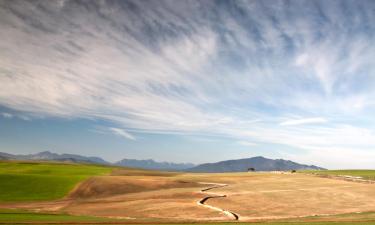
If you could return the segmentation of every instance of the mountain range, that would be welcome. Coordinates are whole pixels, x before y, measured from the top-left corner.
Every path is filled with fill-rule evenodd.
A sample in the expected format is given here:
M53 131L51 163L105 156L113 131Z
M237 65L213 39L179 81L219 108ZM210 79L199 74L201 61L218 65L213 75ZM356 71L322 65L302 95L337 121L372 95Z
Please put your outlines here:
M90 157L73 154L61 154L53 153L48 151L44 151L35 154L17 155L6 153L0 152L0 159L7 160L31 160L54 161L75 162L87 163L104 164L112 164L98 157Z
M157 162L151 159L145 160L128 159L124 159L115 163L115 165L122 166L138 168L150 169L163 170L184 170L195 167L195 164L189 163L181 163L161 162Z
M101 158L97 157L89 157L80 155L72 154L61 154L53 153L48 151L44 151L35 154L17 155L1 152L0 153L0 160L25 160L54 161L69 162L84 163L88 163L108 165L113 165L130 167L147 169L160 170L183 170L194 167L196 165L189 163L179 163L161 162L157 162L151 159L145 160L127 159L123 159L117 162L113 163L108 162Z
M306 165L297 163L289 160L277 159L270 159L259 156L258 157L246 158L242 159L221 161L219 162L202 164L192 168L191 168L186 171L193 172L242 172L247 171L251 168L256 171L278 171L301 170L324 170L324 168L319 167L312 165Z
M151 159L145 160L127 159L123 159L117 162L113 163L108 162L98 157L90 157L73 154L59 154L46 151L45 151L34 154L18 155L0 152L0 160L21 160L52 161L72 162L79 163L90 163L108 165L113 165L138 168L146 169L159 170L181 171L196 172L207 172L211 173L220 172L244 172L251 168L257 171L273 171L280 170L278 171L299 170L325 170L323 168L312 165L306 165L287 160L279 159L270 159L259 156L250 158L222 161L214 163L208 163L197 165L190 163L157 162Z

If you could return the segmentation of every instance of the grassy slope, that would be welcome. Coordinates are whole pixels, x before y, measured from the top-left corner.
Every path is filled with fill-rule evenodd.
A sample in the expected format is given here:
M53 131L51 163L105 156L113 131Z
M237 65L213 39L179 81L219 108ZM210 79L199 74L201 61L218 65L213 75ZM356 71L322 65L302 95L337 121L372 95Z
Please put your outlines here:
M311 173L325 175L340 175L355 176L359 176L364 178L367 179L375 180L375 170L320 170L313 170L311 171L300 171L303 173Z
M75 216L63 214L36 213L29 212L21 210L10 210L0 209L0 224L17 224L28 223L35 224L52 223L56 224L61 223L75 223L80 224L78 223L91 224L89 223L98 224L119 224L123 221L125 225L131 223L131 221L127 220L112 219L95 217L83 216ZM310 224L317 225L334 225L338 224L351 225L357 224L368 225L375 225L375 222L367 222L362 222L283 222L251 223L235 223L236 224L255 224L253 225L259 224L282 225L306 225ZM233 223L203 223L201 224L217 225L230 225L235 224ZM200 224L201 223L195 223L190 225ZM185 223L183 225L189 225L191 224Z
M62 222L94 222L115 221L112 219L103 218L84 216L75 216L63 214L41 213L35 213L22 210L0 209L0 223L12 223L35 222L49 222L53 223Z
M27 162L12 162L2 161L0 164L0 202L19 201L49 200L62 198L79 182L91 176L109 173L113 168L94 165L81 165L71 164L49 163Z
M60 164L56 163L5 162L0 162L0 201L18 201L43 200L61 198L74 187L77 183L90 176L109 173L113 168L109 167L90 165ZM74 216L62 214L36 213L19 210L8 210L2 209L0 212L0 224L24 223L29 222L36 223L51 222L55 223L66 222L80 222L100 224L100 223L115 222L114 219L110 219L86 216ZM283 222L253 223L251 224L269 224L280 225L284 224L295 225L305 225L309 224L322 225L345 224L349 225L356 224L371 224L375 225L375 222L365 222L368 220L372 220L373 216L364 215L360 217L356 214L353 220L366 220L361 222L321 222L317 221L311 222L299 222L295 221ZM339 171L307 171L316 173L321 172L324 174L345 175L360 176L371 178L375 175L375 171L366 170L341 170ZM139 175L145 173L134 169L134 175ZM127 170L125 174L131 175L133 170ZM148 175L153 175L158 173L146 171ZM222 225L230 223L208 223L213 225L218 224ZM170 173L165 175L171 176L176 174ZM116 172L121 173L122 169ZM115 220L117 222L121 222L121 220ZM127 223L132 222L127 219Z

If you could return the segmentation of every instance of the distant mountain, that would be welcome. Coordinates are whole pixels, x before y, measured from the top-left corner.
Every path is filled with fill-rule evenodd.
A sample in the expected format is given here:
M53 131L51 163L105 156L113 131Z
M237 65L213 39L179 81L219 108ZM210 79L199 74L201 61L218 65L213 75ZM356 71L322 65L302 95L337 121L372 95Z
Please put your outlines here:
M15 155L7 153L0 152L0 159L5 160L39 160L54 161L75 162L91 163L100 164L110 164L110 163L98 157L88 157L79 155L71 154L60 154L52 153L48 151L43 151L45 152L40 152L35 154L19 155Z
M113 164L102 159L98 157L88 157L79 155L71 154L61 154L53 153L48 151L44 151L35 154L19 155L12 154L0 152L0 160L29 160L56 161L67 162L88 163L112 165L131 167L137 168L159 170L169 170L174 171L183 170L194 167L196 165L189 163L179 163L161 162L157 162L151 159L147 160L124 159Z
M241 172L246 171L250 168L253 168L257 171L277 171L300 170L326 170L323 168L312 165L306 165L287 160L279 159L274 160L265 158L261 156L250 158L223 161L215 163L210 163L202 164L197 166L190 163L157 162L151 159L146 160L126 159L121 160L113 164L98 157L90 157L72 154L59 154L46 151L34 154L18 155L0 152L0 160L35 160L56 161L67 162L88 163L123 166L137 168L156 170L183 171L194 172Z
M189 163L179 163L161 162L157 162L151 159L147 160L126 159L124 159L114 164L116 165L130 167L147 169L160 170L185 170L193 167L196 165Z
M275 160L262 157L258 156L259 157L248 158L235 160L231 160L223 161L215 163L210 163L202 164L192 168L185 170L192 172L243 172L248 170L248 168L253 168L257 171L278 171L301 170L326 170L323 168L312 165L299 164L295 162L287 160L279 159L275 159Z
M5 160L12 159L12 158L14 155L6 153L0 152L0 158L1 160Z

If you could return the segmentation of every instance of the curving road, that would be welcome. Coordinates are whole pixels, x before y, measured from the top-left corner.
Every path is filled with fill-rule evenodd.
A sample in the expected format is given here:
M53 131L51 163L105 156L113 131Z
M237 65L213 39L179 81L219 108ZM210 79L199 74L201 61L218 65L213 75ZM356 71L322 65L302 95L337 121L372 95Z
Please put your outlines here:
M200 182L200 184L214 185L200 190L201 193L206 193L210 195L208 196L207 196L198 201L197 204L223 213L227 216L234 220L239 220L239 215L233 212L207 204L206 201L212 198L223 198L227 197L227 195L223 195L212 192L207 192L210 190L223 187L228 186L228 184L212 183Z

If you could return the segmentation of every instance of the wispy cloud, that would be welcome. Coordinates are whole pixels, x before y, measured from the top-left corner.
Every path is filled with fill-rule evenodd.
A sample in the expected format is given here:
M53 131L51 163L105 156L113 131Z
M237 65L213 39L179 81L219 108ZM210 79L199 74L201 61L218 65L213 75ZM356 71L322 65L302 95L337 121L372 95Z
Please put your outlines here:
M108 129L116 135L123 137L127 139L134 140L136 140L136 138L131 134L123 129L111 127L111 128Z
M328 121L327 119L319 117L314 117L316 118L309 118L297 119L287 120L283 122L280 123L281 126L290 126L297 125L312 124L316 124L327 123Z
M252 142L246 141L240 141L238 142L240 145L249 146L257 146L258 144Z
M97 118L110 121L121 127L151 133L163 133L194 134L205 133L228 136L240 140L248 140L283 144L301 149L311 145L324 149L334 145L344 147L339 139L329 132L328 142L318 140L325 131L341 131L343 124L347 124L353 129L373 131L375 123L371 118L375 110L375 65L372 61L375 57L375 28L374 1L317 1L277 1L269 5L262 1L226 1L219 4L215 1L156 1L152 2L134 1L93 1L89 3L77 1L0 1L0 25L3 35L0 44L0 105L20 111L30 118L34 115L50 117L77 118ZM353 151L364 145L355 136L346 137L353 142L345 146ZM292 119L280 122L291 115L300 115L302 119ZM132 135L124 131L123 136L132 139ZM369 146L375 147L374 142L368 142ZM332 122L324 118L336 118ZM314 127L304 127L313 123ZM121 130L113 131L119 135Z
M5 118L8 119L10 119L14 117L13 114L2 112L0 115Z

